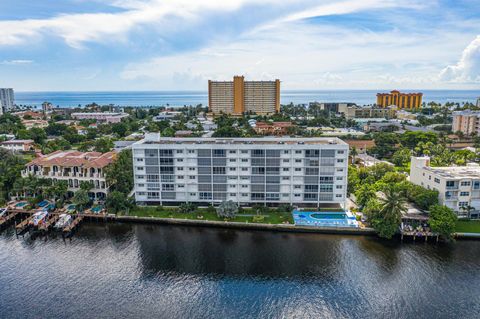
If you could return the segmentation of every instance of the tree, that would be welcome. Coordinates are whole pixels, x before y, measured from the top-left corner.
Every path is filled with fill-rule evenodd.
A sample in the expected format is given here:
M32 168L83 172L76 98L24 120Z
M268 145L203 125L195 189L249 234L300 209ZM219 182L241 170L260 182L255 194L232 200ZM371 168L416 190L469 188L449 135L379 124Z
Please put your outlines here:
M365 184L364 184L355 192L356 202L358 206L363 207L364 207L369 200L373 198L376 198L376 191L373 185Z
M358 152L356 148L357 147L352 147L352 149L350 151L350 155L352 158L352 165L355 164L355 158L358 154Z
M430 209L429 224L432 231L437 233L447 239L451 238L455 231L457 218L453 210L445 206L439 205L433 205Z
M21 157L15 155L11 152L5 149L0 148L0 203L9 198L9 193L12 191L19 180L22 180L21 175L21 170L23 169L25 162Z
M85 191L88 192L93 188L94 188L94 184L93 181L81 181L80 184L80 189Z
M127 210L131 205L129 204L131 204L126 195L118 191L113 191L108 194L106 200L106 206L109 211L116 214L118 212Z
M76 205L76 209L79 211L83 211L89 204L90 203L90 199L86 190L80 189L75 193L72 202Z
M105 170L106 174L106 179L111 191L115 190L127 195L129 194L133 187L133 169L132 150L122 150L117 156L114 162L108 166Z
M194 211L198 208L197 207L195 204L191 203L181 203L179 207L179 211L182 213L189 213Z
M125 137L128 131L128 126L127 124L123 122L119 122L112 125L112 132L116 134L120 137Z
M410 163L410 161L412 153L410 149L406 148L401 148L394 153L392 157L392 161L396 166L405 167Z
M161 133L161 135L164 137L173 137L175 134L175 130L173 128L169 127L165 128Z
M239 209L237 204L231 200L227 201L223 201L219 206L217 209L217 213L218 217L223 218L234 218L238 212Z
M111 151L111 150L114 146L114 143L108 138L99 138L101 139L97 139L94 143L94 150L97 152L105 153Z
M390 238L394 235L398 228L401 222L401 218L403 214L407 211L406 200L402 193L395 187L391 186L384 190L384 198L380 198L381 208L376 218L373 223L374 228L377 230L380 237Z

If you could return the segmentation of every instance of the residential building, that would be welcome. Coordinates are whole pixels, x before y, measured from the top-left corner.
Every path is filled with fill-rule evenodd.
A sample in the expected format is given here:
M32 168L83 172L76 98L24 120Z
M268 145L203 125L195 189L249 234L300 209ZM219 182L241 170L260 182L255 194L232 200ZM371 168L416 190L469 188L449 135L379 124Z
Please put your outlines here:
M480 111L464 110L466 111L456 111L452 112L453 121L452 126L452 132L461 132L465 135L478 135L480 132Z
M0 143L0 147L9 150L13 152L23 152L34 151L35 149L33 140L9 140Z
M182 112L176 111L164 111L162 112L161 112L156 116L153 119L153 120L159 122L157 121L171 120L178 116L179 116L183 113Z
M439 202L454 210L458 215L463 216L470 215L470 217L478 217L480 209L480 166L477 164L470 164L466 166L438 167L430 167L430 157L412 157L411 161L410 176L410 181L415 184L422 186L428 189L437 190L439 193Z
M115 112L94 112L92 113L73 113L71 114L72 118L80 120L96 120L97 123L117 123L121 122L122 119L129 116L127 113Z
M375 145L375 141L373 140L353 139L355 140L345 140L345 141L349 146L350 150L355 149L358 155L359 154L366 154L367 150L371 149L376 146Z
M419 109L422 105L422 101L423 93L402 93L396 90L394 90L389 93L377 93L377 106L382 107L387 107L393 105L400 109Z
M11 111L13 110L15 105L14 100L14 92L12 88L0 88L0 115Z
M347 108L350 107L355 107L356 105L355 103L341 102L340 103L336 102L332 102L322 103L314 102L309 104L310 109L312 107L318 106L321 110L326 110L333 113L346 113Z
M53 104L49 102L43 102L42 105L42 110L44 113L48 113L52 111L53 109Z
M280 111L280 80L270 81L245 81L243 76L235 76L233 81L213 81L209 80L208 84L209 100L209 111L215 114L235 114L239 115L244 113L267 114L272 114Z
M354 106L350 106L340 112L344 114L346 119L352 119L373 118L377 118L390 119L395 117L396 111L396 107L388 107L384 108L376 107L366 107Z
M93 152L65 151L57 151L47 155L39 157L27 164L22 174L23 178L31 175L39 177L52 179L54 183L61 180L67 181L68 185L68 190L71 196L76 191L80 189L81 182L91 182L93 187L89 192L89 196L93 199L104 200L108 192L108 186L105 176L105 168L115 160L116 153L112 152L105 153Z
M37 128L44 128L48 126L49 125L47 120L34 120L36 119L28 120L22 119L21 121L23 125L24 125L26 129Z
M145 139L132 145L134 167L135 197L138 204L170 205L191 202L201 205L217 204L227 200L231 200L241 205L265 204L271 206L286 204L316 207L321 205L333 207L344 207L346 198L348 154L348 145L337 138L176 138L164 138L157 134L148 134Z
M417 115L416 113L412 113L408 111L402 110L400 110L396 112L396 118L403 121L416 121L417 119Z
M42 119L46 118L45 114L44 114L40 112L36 112L27 110L28 111L23 111L12 113L14 115L24 119L42 120Z
M271 123L265 122L256 122L254 126L253 127L254 131L258 134L265 135L284 135L288 134L290 128L295 127L295 125L291 122L275 122Z
M476 102L476 107L480 108L480 97L479 97Z

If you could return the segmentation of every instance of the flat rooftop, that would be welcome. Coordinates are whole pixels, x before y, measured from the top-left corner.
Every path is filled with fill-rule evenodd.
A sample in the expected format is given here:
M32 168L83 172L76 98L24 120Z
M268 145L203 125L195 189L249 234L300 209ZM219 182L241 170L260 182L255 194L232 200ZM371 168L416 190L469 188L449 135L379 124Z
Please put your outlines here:
M480 179L480 166L454 166L450 167L423 167L427 170L439 176L449 179L469 179L467 178L476 179Z
M283 137L277 138L273 137L257 138L176 138L166 137L154 138L146 136L146 138L136 143L137 145L142 144L217 144L215 145L221 144L264 145L317 145L321 144L326 145L346 145L348 144L338 138L317 137L315 138L293 138Z

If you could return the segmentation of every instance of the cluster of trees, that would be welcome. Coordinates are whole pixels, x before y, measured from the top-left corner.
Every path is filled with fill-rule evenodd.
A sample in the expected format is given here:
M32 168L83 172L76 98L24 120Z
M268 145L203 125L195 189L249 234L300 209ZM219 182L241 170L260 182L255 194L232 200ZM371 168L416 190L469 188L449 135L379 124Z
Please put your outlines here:
M3 203L9 199L9 195L12 191L17 180L21 179L21 171L24 166L26 161L22 158L5 149L0 148L0 203Z
M106 206L110 212L115 213L122 211L126 211L134 205L133 199L129 197L131 191L132 191L134 182L133 177L133 169L132 150L123 150L118 155L114 162L106 168L106 180L109 185L111 185L106 201Z
M420 186L412 184L406 180L406 174L395 172L393 167L383 163L370 167L362 167L358 168L353 166L349 167L348 186L348 192L355 195L357 203L368 218L369 222L381 237L390 238L396 233L401 222L401 215L407 211L407 201L414 203L419 208L425 210L430 210L434 209L435 213L430 215L433 221L432 230L438 232L443 236L448 237L453 233L452 226L454 227L456 216L451 210L444 206L438 205L438 192L434 190L428 190Z

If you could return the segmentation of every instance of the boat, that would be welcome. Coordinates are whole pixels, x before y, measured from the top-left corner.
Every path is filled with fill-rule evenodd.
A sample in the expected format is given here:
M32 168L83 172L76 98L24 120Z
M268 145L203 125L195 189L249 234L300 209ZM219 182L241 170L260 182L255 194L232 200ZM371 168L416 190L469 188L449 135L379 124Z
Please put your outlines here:
M44 210L40 210L42 211L37 211L37 212L33 214L33 218L32 219L29 223L29 225L36 227L37 227L45 223L46 223L48 215L49 215L48 211Z
M7 217L7 208L0 208L0 219Z
M67 214L60 214L59 219L55 224L55 229L62 229L68 226L72 223L73 220L71 216Z

